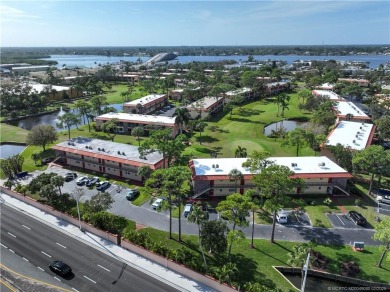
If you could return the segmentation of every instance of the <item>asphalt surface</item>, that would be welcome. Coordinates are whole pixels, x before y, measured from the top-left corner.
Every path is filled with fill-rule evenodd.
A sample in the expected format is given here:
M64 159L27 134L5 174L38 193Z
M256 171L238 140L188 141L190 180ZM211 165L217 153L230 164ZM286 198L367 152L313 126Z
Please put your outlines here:
M306 216L301 216L302 223L297 222L285 225L277 224L275 234L275 240L281 240L302 242L314 239L323 244L339 244L341 245L353 243L355 241L365 242L366 245L379 245L379 242L374 241L372 237L374 230L357 226L349 228L323 228L313 227L307 224L310 219ZM152 227L160 230L169 231L169 217L168 212L159 212L152 209L149 201L139 207L134 205L129 201L125 197L128 190L124 189L117 193L117 186L114 182L106 191L112 195L114 202L109 211L115 214L123 216L140 224ZM266 225L255 224L255 238L270 239L272 230L272 226ZM196 224L188 222L181 213L182 234L198 234L198 228ZM61 191L71 193L77 187L75 181L65 183ZM85 189L85 196L82 197L81 201L87 200L93 195L97 193L96 189L89 189L85 186L81 187ZM62 175L70 171L59 167L54 166L47 168L46 172L55 172ZM242 229L247 238L251 237L252 225L250 222L250 226ZM173 218L172 228L173 232L178 233L178 219ZM20 181L25 184L31 180L32 176ZM219 219L218 214L211 214L210 219ZM37 172L33 174L34 177L41 172ZM79 172L79 176L84 175ZM250 217L247 221L251 222Z
M36 268L37 272L41 271L51 275L57 283L62 283L77 291L164 291L178 291L178 290L154 277L146 274L139 270L134 268L128 263L122 261L112 255L100 252L100 251L43 223L13 209L3 205L1 212L1 241L2 249L6 249L10 252L18 256ZM62 260L72 267L73 273L67 277L59 277L48 269L48 265L54 260Z

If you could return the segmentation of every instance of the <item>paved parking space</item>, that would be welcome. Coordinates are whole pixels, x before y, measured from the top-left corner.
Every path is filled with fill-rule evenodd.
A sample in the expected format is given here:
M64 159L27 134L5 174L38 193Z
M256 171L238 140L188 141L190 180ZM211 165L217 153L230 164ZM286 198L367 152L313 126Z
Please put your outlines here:
M295 212L292 210L284 210L284 211L287 215L288 222L283 224L277 223L284 226L311 226L311 222L309 217L308 216L305 212Z
M337 213L333 213L331 214L327 214L327 216L335 228L357 229L370 229L372 228L370 224L368 222L366 226L361 226L357 225L354 221L352 221L348 215L349 214Z

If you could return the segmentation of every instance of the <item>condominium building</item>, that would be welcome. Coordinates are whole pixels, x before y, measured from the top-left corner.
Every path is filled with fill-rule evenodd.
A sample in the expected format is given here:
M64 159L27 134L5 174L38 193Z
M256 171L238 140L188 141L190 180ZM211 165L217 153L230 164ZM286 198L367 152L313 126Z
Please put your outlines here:
M375 125L368 123L364 123L349 121L340 121L335 127L328 135L325 143L321 147L321 154L328 157L334 161L334 157L329 148L329 146L335 146L338 144L340 144L346 148L353 150L362 150L371 145L375 131Z
M141 114L148 114L157 110L164 107L167 103L168 102L168 98L166 94L151 94L124 104L124 110L126 113Z
M315 97L319 96L326 97L330 100L333 101L344 101L346 100L334 92L330 90L326 90L316 89L314 90L312 90L312 95Z
M200 117L200 119L203 119L212 114L222 110L225 102L223 97L208 97L208 96L198 100L187 106L187 108L191 116L191 118L195 118Z
M130 145L102 140L83 137L78 137L58 144L53 147L57 156L61 159L64 164L99 173L103 173L125 179L129 179L141 182L145 179L137 174L138 168L144 165L148 166L153 170L163 167L163 158L162 154L155 152L142 156L139 152L138 147Z
M366 123L371 122L371 118L353 103L345 100L343 101L337 101L335 106L334 108L336 112L337 120L336 118L336 123L343 120L359 122L364 122Z
M246 189L255 189L255 185L252 181L253 175L248 168L242 166L243 163L247 161L247 158L212 158L210 159L194 159L190 161L189 165L192 172L192 179L194 194L194 198L202 199L219 199L232 193L239 193L243 194ZM332 194L335 187L343 191L346 187L347 181L352 175L325 156L313 156L311 157L272 157L267 159L278 165L284 165L294 172L293 178L301 178L305 181L305 186L291 190L291 194ZM229 174L234 169L239 170L242 174L242 179L237 181L230 177Z
M95 118L96 126L100 129L105 122L113 119L117 119L118 132L124 134L131 134L133 128L138 127L142 127L144 130L147 136L151 130L155 130L169 128L172 130L172 136L177 136L179 128L175 122L175 117L171 117L150 115L133 114L125 113L108 113L99 116Z

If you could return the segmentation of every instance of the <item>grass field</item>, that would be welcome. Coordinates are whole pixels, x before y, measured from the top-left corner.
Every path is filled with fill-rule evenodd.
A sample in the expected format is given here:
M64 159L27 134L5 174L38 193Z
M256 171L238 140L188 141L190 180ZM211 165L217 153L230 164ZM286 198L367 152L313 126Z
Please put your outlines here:
M246 148L249 156L254 150L260 151L264 150L269 152L274 156L295 156L295 149L280 146L281 140L266 137L263 132L266 125L285 119L310 119L310 114L298 111L298 98L296 94L291 94L291 98L289 108L291 109L285 111L285 117L277 116L277 105L270 99L248 103L242 106L241 110L237 107L230 119L230 113L220 113L207 121L208 126L201 136L197 132L191 140L192 145L186 149L185 153L197 157L210 157L210 153L217 151L219 157L234 157L234 153L238 145L239 146ZM314 151L308 148L303 148L300 152L300 156L309 155L314 155Z
M278 241L273 245L267 240L254 239L255 249L250 249L250 240L245 240L237 244L233 245L232 254L232 258L237 264L240 279L245 282L250 281L255 281L273 288L277 288L283 291L289 291L293 290L292 288L278 272L271 268L271 266L287 266L288 254L296 243L292 242ZM371 281L388 283L390 281L388 277L390 269L390 261L385 262L382 269L376 266L380 256L380 252L378 247L366 247L363 252L354 252L350 246L335 246L319 245L314 249L329 257L328 272L339 274L339 264L347 260L351 260L357 262L362 270L357 278ZM198 242L197 236L183 236L184 244L179 243L177 240L168 240L168 233L149 228L143 229L143 231L148 232L154 241L162 241L167 246L171 248L179 248L183 246L195 252L199 252L197 248ZM210 263L214 259L208 256L208 260ZM177 234L174 234L174 238L177 239Z
M12 142L25 143L29 131L23 129L18 127L9 125L5 123L0 123L0 142Z

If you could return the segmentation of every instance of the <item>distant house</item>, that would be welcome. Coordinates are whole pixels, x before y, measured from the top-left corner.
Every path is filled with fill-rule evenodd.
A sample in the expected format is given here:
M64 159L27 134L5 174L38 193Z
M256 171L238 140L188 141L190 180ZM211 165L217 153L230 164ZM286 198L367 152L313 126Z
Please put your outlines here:
M368 80L364 79L347 78L338 78L338 81L341 82L351 83L355 83L362 87L368 87L370 83Z
M364 123L349 121L340 121L335 127L328 135L325 143L321 147L321 155L326 156L334 161L334 157L329 148L329 146L335 146L338 144L340 144L346 148L357 151L362 150L371 145L375 131L375 125L368 123Z
M272 83L268 83L264 86L266 86L266 94L270 96L271 95L275 95L287 90L289 88L290 84L289 82L270 82Z
M177 136L179 128L175 122L175 117L158 116L150 115L133 114L125 113L108 113L99 116L95 118L97 128L100 128L106 122L112 119L119 119L117 124L119 133L127 134L131 134L133 128L138 127L142 127L144 130L147 136L151 130L155 130L169 128L172 130L172 136Z
M128 102L124 104L124 110L126 113L143 114L148 114L159 109L163 107L167 104L168 100L168 98L166 94L151 94L135 100Z
M256 188L252 181L253 175L248 168L242 166L243 163L247 161L247 158L213 158L211 159L194 159L190 161L189 165L192 172L192 181L194 193L193 198L217 200L235 192L243 194L245 190ZM319 195L332 194L335 187L342 190L346 189L347 179L352 177L352 175L325 156L312 156L310 157L272 157L268 159L278 165L284 165L294 172L293 178L302 178L305 183L305 187L291 190L291 194L314 194ZM239 170L243 176L241 180L237 181L229 177L229 172L234 169Z
M137 174L138 168L144 165L148 166L153 170L163 167L163 156L157 151L144 156L139 153L139 148L135 146L102 140L83 137L78 137L58 144L52 147L57 155L65 164L83 169L97 172L103 174L107 174L125 179L129 179L141 182L145 179Z
M334 88L334 84L328 83L323 83L322 85L316 86L316 89L323 90L328 90L332 91Z
M41 94L47 94L51 99L55 100L59 100L63 99L64 95L64 91L67 95L68 93L69 98L74 98L79 96L81 92L79 92L71 87L67 86L60 86L47 84L31 83L27 85L32 87L32 91L35 91Z
M329 98L332 101L344 101L345 99L340 96L332 91L330 90L326 90L314 89L316 90L312 90L312 95L315 96L321 96Z

